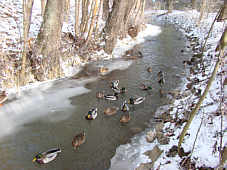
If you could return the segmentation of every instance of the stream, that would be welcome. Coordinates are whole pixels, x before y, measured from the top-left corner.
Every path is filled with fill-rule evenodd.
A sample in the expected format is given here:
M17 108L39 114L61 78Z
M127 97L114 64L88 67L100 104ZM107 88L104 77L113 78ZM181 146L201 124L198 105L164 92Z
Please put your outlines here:
M182 61L190 57L191 51L186 49L186 41L182 34L172 26L164 24L160 26L162 31L158 36L146 37L146 41L138 46L144 57L136 60L115 59L95 62L91 65L96 66L100 65L117 68L106 75L99 77L92 77L86 80L80 81L74 79L68 78L42 84L38 87L31 88L22 92L22 97L7 101L5 105L0 108L0 170L36 170L40 169L51 170L96 170L117 169L111 166L111 160L115 154L117 148L121 145L129 143L133 136L142 132L147 128L156 125L150 123L157 108L168 103L167 97L160 97L157 74L161 69L165 74L165 78L166 82L163 88L165 92L177 88L182 82L182 77L184 77L184 68ZM103 114L103 109L112 106L120 106L124 100L128 100L131 97L143 96L147 98L143 103L134 106L130 106L131 121L125 125L119 122L120 118L123 113L120 110L116 115L108 116ZM111 80L120 80L119 87L125 87L129 91L125 94L119 95L118 101L109 101L96 98L96 91L104 91L108 94L113 93L110 87ZM63 150L56 159L48 164L42 165L32 162L33 157L39 152L42 152L54 147L59 147ZM86 134L86 142L76 151L73 150L71 142L74 136L84 130ZM85 119L85 114L93 107L98 107L98 116L95 120L89 121ZM142 83L152 85L153 90L147 91L142 91L139 87ZM152 68L152 73L147 71L148 66Z

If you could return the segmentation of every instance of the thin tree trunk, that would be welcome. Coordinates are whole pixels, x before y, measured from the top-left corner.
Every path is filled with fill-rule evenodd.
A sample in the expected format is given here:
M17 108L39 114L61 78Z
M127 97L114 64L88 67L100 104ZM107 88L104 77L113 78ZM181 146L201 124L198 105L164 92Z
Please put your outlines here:
M200 9L200 14L198 22L197 26L198 25L200 25L200 23L205 13L206 5L207 1L206 3L207 0L202 0L202 3Z
M95 3L92 15L92 17L89 30L88 35L86 41L86 45L88 43L91 38L91 37L93 30L96 17L96 15L98 8L98 0L95 0Z
M96 25L95 23L96 26L94 31L95 35L95 39L94 37L95 41L99 36L98 30L99 26L99 19L101 12L101 11L103 4L103 0L100 0L99 8L98 13L96 20Z
M41 2L41 15L44 16L45 9L46 3L47 0L40 0Z
M23 28L24 40L24 44L22 56L22 62L21 75L20 77L21 81L20 81L22 85L25 85L26 83L26 74L25 76L26 68L26 56L28 52L28 39L30 26L32 13L33 1L34 0L23 0Z
M79 16L80 12L80 0L75 0L75 33L78 38L79 36L79 22L80 14Z
M192 8L192 9L196 9L196 0L191 0Z
M70 7L70 0L65 0L65 21L68 22L69 21Z

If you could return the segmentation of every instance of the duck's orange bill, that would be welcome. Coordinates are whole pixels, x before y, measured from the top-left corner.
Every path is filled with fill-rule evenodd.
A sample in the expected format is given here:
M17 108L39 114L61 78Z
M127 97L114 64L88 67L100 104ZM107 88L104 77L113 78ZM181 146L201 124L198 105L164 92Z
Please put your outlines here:
M36 161L36 158L35 158L31 161L34 162Z

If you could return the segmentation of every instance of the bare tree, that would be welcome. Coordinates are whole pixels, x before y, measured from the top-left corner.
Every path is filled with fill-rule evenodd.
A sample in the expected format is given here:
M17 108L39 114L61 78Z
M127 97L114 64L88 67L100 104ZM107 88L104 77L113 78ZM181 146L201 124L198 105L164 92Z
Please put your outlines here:
M44 15L44 14L46 3L47 0L40 0L41 2L41 13L43 17Z
M221 11L219 16L217 20L217 21L221 22L219 21L223 21L227 19L227 0L224 0L224 4Z
M35 47L36 50L34 55L42 61L41 66L36 72L35 75L38 80L43 80L47 78L51 79L53 76L57 76L56 73L56 69L59 69L59 58L58 54L60 47L60 42L61 32L63 21L63 16L62 14L64 9L65 1L63 0L47 0L47 1L43 22L40 29L36 42Z
M26 68L26 61L28 50L28 41L30 25L31 21L32 11L33 4L33 0L23 0L23 27L24 43L22 57L22 66L20 78L22 86L26 84L26 78L25 74Z

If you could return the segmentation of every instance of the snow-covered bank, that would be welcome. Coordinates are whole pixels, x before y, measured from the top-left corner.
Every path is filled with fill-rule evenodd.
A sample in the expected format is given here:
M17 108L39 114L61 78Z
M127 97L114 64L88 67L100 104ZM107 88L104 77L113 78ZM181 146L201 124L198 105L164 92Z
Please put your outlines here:
M163 120L163 127L161 131L166 139L168 144L163 145L156 139L151 143L147 143L146 139L148 135L144 133L138 135L133 138L131 143L117 147L116 154L111 161L111 170L122 168L123 169L136 169L137 166L139 170L150 169L153 165L152 158L144 154L147 152L155 152L156 145L161 150L159 159L154 162L154 169L182 169L182 167L188 168L187 166L195 167L214 168L219 165L219 153L221 126L221 117L219 108L221 95L223 95L220 90L221 89L220 72L224 71L223 77L226 77L226 68L220 68L207 97L203 103L201 109L193 120L182 145L183 148L186 153L191 151L199 127L202 120L201 126L195 146L195 147L190 159L180 158L176 153L176 147L178 144L178 138L185 124L184 121L198 100L198 98L204 90L209 77L210 77L216 61L215 52L216 45L220 38L224 28L224 23L215 23L213 30L208 40L205 52L203 58L203 63L205 66L205 70L201 71L202 63L193 64L193 60L197 60L196 55L191 57L194 59L188 59L189 61L186 67L191 74L185 78L183 86L174 92L176 99L174 103L160 108L156 112L156 117L169 117ZM191 48L195 54L199 54L201 46L202 45L216 14L209 14L208 17L201 22L198 28L197 23L199 13L195 11L189 11L185 12L181 11L175 11L170 14L158 17L154 16L154 11L149 11L145 14L153 14L152 18L162 23L166 22L174 24L178 30L182 31L189 40L190 46L185 48ZM223 122L223 143L222 147L227 145L227 137L226 133L227 125L227 119L224 115ZM161 13L165 13L167 11L158 11ZM225 94L225 104L227 97ZM130 164L128 167L124 164Z

